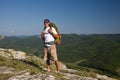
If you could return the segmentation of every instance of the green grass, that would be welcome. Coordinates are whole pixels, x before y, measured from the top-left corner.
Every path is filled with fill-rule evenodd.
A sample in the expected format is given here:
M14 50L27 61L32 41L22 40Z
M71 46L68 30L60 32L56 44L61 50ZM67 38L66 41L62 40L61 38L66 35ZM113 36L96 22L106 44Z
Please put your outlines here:
M81 75L82 76L86 76L84 77L88 76L86 77L91 77L95 78L97 73L99 74L103 74L103 72L99 70L91 68L84 67L82 66L78 66L76 62L72 63L66 63L67 67L70 69L74 69L78 71L79 72L75 72L74 74Z
M13 75L11 74L0 74L0 80L8 80L8 78L9 78Z
M29 60L22 60L8 59L0 56L0 62L1 60L0 65L1 66L12 67L13 68L17 71L21 71L27 69L28 69L31 74L33 74L37 72L43 72L41 67L42 65L40 61L31 59Z
M56 77L56 79L58 79L62 77L62 75L60 74L56 74L55 70L56 70L55 66L53 63L51 66L52 72L48 73L45 73L42 69L44 66L45 68L45 65L41 63L40 59L33 56L28 56L30 57L26 60L19 60L7 58L0 56L0 62L1 60L0 65L0 66L11 67L15 69L14 71L18 73L16 74L24 74L20 71L25 71L30 72L30 75L36 74L40 72L41 73L48 74L49 75L50 74ZM13 75L15 74L0 74L0 80L6 80L12 76Z
M31 76L33 74L40 73L38 72L44 73L44 72L41 67L44 65L40 63L42 62L38 61L40 60L34 59L31 57L27 60L19 60L7 58L0 56L0 66L11 67L15 69L15 72L27 71L30 72ZM14 74L0 74L0 80L6 80L12 76ZM21 72L20 74L22 74Z

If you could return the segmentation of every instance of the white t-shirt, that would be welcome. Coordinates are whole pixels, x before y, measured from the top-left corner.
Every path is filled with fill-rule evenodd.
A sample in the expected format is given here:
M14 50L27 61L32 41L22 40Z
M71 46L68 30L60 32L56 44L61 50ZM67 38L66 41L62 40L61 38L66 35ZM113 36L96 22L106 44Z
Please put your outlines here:
M45 42L46 43L53 41L55 41L54 36L53 38L53 34L52 36L48 31L50 28L51 27L47 27L44 31L45 32L44 36ZM54 34L58 34L54 28L52 26L52 31ZM46 46L50 46L52 45L46 44L44 45Z

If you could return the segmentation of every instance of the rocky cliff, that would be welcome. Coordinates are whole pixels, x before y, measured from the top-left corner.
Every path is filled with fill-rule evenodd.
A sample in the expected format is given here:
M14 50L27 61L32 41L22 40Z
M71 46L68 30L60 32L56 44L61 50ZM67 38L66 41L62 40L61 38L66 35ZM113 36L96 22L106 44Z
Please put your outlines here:
M66 65L61 62L60 63L60 68L62 73L61 74L57 74L55 70L56 70L54 64L51 65L51 69L52 71L48 73L44 72L45 67L44 63L42 59L35 56L27 56L25 52L21 51L16 51L12 49L6 49L0 48L0 80L116 80L105 75L101 75L96 73L88 73L90 72L86 73L89 75L83 75L84 71L80 72L76 70L70 69L67 68Z

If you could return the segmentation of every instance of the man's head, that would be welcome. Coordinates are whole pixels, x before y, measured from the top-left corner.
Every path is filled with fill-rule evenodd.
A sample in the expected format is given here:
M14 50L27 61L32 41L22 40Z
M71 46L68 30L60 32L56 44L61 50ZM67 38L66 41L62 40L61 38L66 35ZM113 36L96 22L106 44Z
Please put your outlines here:
M48 27L50 23L50 20L49 19L45 19L44 22L45 27Z

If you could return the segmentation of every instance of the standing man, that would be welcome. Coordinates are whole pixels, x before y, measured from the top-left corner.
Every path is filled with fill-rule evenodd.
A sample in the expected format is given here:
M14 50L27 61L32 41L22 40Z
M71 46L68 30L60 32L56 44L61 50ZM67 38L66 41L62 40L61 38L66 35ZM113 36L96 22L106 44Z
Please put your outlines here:
M43 39L44 43L44 61L46 62L46 66L47 70L45 71L49 72L50 70L50 61L51 59L55 61L56 69L57 69L57 73L60 73L59 63L57 55L56 47L55 42L55 38L59 37L58 36L58 34L54 28L49 26L50 22L48 19L45 19L44 22L44 29L41 34L41 38Z

